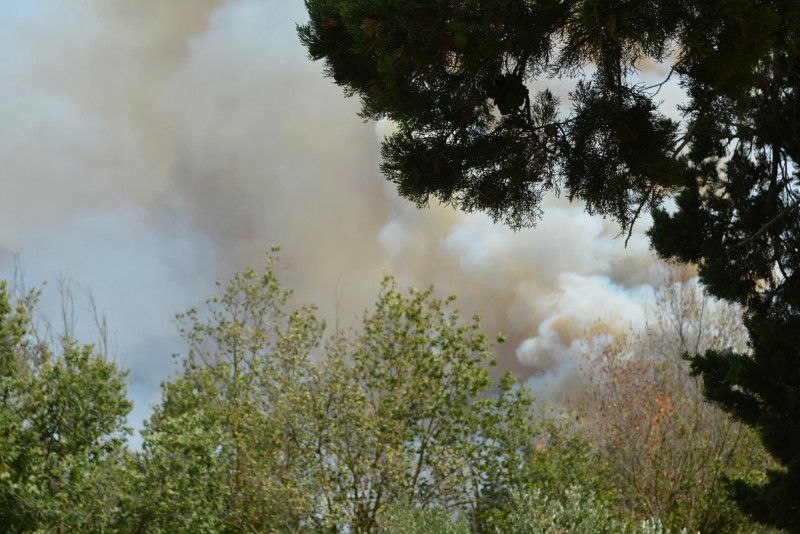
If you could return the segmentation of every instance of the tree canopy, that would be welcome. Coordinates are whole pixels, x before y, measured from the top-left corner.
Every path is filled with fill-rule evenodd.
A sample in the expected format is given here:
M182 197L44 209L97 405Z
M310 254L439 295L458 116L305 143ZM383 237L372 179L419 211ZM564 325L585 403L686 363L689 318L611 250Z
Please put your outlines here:
M423 206L431 196L469 211L483 211L515 228L534 224L543 193L564 188L570 197L585 201L590 211L616 218L624 227L633 223L637 213L680 183L682 162L673 157L680 134L679 125L659 112L652 90L631 80L638 62L646 58L664 60L671 51L670 45L680 32L676 6L667 3L526 1L521 0L410 2L315 0L306 1L311 20L298 30L313 59L325 59L327 73L350 94L361 97L363 118L395 120L399 130L383 143L383 171L398 185L401 194ZM574 76L576 83L568 104L560 102L545 82L531 91L527 82Z
M800 229L798 91L800 84L800 5L794 0L665 0L654 2L615 0L306 0L310 21L297 29L313 60L325 60L326 73L350 95L361 98L363 119L393 119L398 130L384 141L382 170L404 196L424 207L432 197L468 211L481 211L514 228L535 225L544 193L564 191L570 199L584 201L587 211L615 219L627 232L646 209L653 213L652 244L660 256L696 264L708 292L744 307L750 339L748 350L714 350L694 357L693 370L704 378L706 396L758 431L766 447L781 466L765 485L738 483L736 489L741 506L763 522L798 531L800 523L800 339ZM687 97L675 110L663 109L658 89L669 80L680 85ZM637 74L644 62L663 63L670 71L661 84L646 86ZM554 83L572 83L567 102L561 102L554 94ZM676 195L676 209L665 210L660 203L667 195Z
M392 278L385 279L373 311L366 312L360 331L334 334L326 343L321 342L324 324L316 318L312 306L287 311L288 292L280 288L271 259L263 274L250 269L235 276L209 303L206 311L191 310L178 318L190 350L180 375L164 384L164 398L144 432L143 525L156 532L376 532L378 518L388 505L405 504L463 514L475 528L488 531L493 515L503 509L508 490L521 484L526 455L538 432L530 417L531 398L508 377L496 385L499 395L487 397L494 382L489 375L490 341L480 330L477 318L466 322L450 305L433 297L432 290L401 292Z
M596 393L574 411L547 411L508 375L492 378L491 342L476 317L468 318L454 308L455 296L440 301L431 290L400 289L396 280L386 276L376 300L356 328L338 329L327 336L313 306L289 308L290 292L282 288L275 270L277 256L271 255L263 272L250 268L222 284L206 306L176 316L188 349L176 374L162 384L162 398L145 425L139 451L127 446L125 375L99 350L53 330L34 308L38 292L24 294L0 284L0 519L4 532L220 533L229 532L495 533L592 532L659 534L691 530L738 533L768 532L721 502L718 481L728 474L761 480L766 454L740 424L721 418L718 409L677 396L695 381L659 360L617 359L617 365L605 364L588 388ZM695 332L728 323L727 315L705 314L705 306L667 293L659 304L666 321L643 333L642 343L626 339L606 350L649 355L646 345L655 344L665 360ZM713 347L728 335L714 336Z
M61 337L59 346L53 346L35 335L30 312L38 296L35 292L13 300L4 282L0 280L0 523L4 532L115 532L120 520L120 511L128 499L125 472L125 439L130 431L125 425L131 405L126 396L125 374L91 345L80 345L69 336Z

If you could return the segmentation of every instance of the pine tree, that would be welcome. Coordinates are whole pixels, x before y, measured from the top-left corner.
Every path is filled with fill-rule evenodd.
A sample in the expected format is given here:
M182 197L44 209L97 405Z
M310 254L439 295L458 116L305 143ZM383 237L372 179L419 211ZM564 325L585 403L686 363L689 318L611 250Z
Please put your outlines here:
M761 485L737 482L736 494L743 507L762 522L800 532L800 413L800 293L795 270L800 256L798 94L800 83L800 4L795 0L665 0L650 2L615 0L306 0L310 21L297 29L313 60L325 60L326 73L349 95L361 98L363 119L393 119L398 130L384 141L382 170L402 194L422 208L432 197L467 211L481 211L514 228L533 225L541 215L540 202L545 193L564 191L569 199L584 201L588 212L613 218L628 232L645 209L653 212L652 244L660 256L696 264L709 293L743 306L751 339L749 352L715 351L693 357L694 371L704 378L707 397L756 429L770 452L783 468ZM660 86L670 80L683 86L688 97L676 110L682 121L668 119L657 94ZM661 85L645 86L637 76L637 66L646 60L667 63L671 71ZM567 103L560 103L549 87L557 80L574 84ZM662 198L677 193L677 211L658 211Z

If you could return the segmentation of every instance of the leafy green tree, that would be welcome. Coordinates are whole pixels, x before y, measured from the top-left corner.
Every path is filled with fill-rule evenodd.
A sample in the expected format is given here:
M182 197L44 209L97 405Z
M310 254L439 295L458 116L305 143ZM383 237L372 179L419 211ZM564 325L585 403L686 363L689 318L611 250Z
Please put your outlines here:
M475 527L486 523L509 502L509 490L522 482L534 428L529 417L530 397L508 377L494 385L488 370L491 346L476 318L468 322L448 306L453 302L435 300L431 290L400 293L394 280L387 277L373 311L366 314L360 331L335 333L322 345L323 324L315 318L312 307L286 313L289 293L279 287L272 254L262 275L251 269L235 276L209 304L206 312L192 310L178 317L190 349L179 375L163 385L164 399L146 426L143 451L139 459L141 478L138 530L152 532L314 531L368 533L378 530L380 514L390 506L407 503L420 509L438 509L461 515ZM488 395L495 385L498 395Z
M800 414L800 306L796 266L800 259L799 174L800 5L794 0L665 0L649 3L618 0L306 0L310 21L298 29L312 59L325 61L326 73L351 96L359 95L364 119L392 119L399 129L382 144L383 171L403 195L423 207L433 197L468 211L481 211L515 228L533 224L540 215L540 201L545 192L564 189L569 198L584 201L588 212L612 217L628 232L643 210L657 208L662 197L680 190L675 211L655 211L651 239L660 256L697 264L704 284L713 295L743 306L750 343L747 351L713 350L695 358L693 370L704 378L705 395L755 430L779 465L765 484L737 483L738 501L759 521L800 532L800 525ZM672 78L685 90L687 98L671 114L663 110L657 91ZM645 87L636 71L643 61L664 62L671 70L662 83ZM561 104L549 88L557 78L573 84L568 103ZM680 123L665 117L681 115Z
M34 339L30 318L31 305L36 301L36 293L15 302L10 297L4 282L0 282L0 522L5 532L122 532L129 480L126 458L125 439L129 431L124 425L132 404L126 398L125 374L90 346L81 346L69 338L63 339L60 353Z
M474 528L480 530L504 504L508 490L523 481L526 452L535 433L529 414L531 399L507 376L496 385L498 395L488 396L493 383L487 366L491 363L489 339L481 332L477 317L465 322L456 310L446 309L453 299L441 301L434 298L432 292L412 289L404 296L394 279L386 278L373 312L365 314L361 330L349 339L341 336L329 344L323 372L312 396L318 401L313 409L304 411L314 417L313 446L309 451L317 478L323 481L321 516L338 531L373 532L381 510L391 503L409 503L422 508L435 507L466 516Z
M139 465L142 473L139 529L155 532L231 532L252 531L285 532L299 531L313 504L303 473L305 466L284 434L295 430L284 423L293 417L281 398L304 370L309 351L318 343L321 327L308 308L287 315L285 309L290 293L281 289L273 267L276 257L273 253L263 274L250 268L232 278L225 287L218 282L221 294L210 299L205 313L193 309L177 317L180 330L190 348L179 375L163 385L163 399L143 431L144 443Z

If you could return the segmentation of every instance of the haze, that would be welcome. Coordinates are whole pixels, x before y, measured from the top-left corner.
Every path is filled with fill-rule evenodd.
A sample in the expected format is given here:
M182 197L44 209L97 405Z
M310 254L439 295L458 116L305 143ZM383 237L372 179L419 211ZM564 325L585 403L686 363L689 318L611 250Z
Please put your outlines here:
M11 277L14 256L18 254L30 286L62 274L91 291L110 321L120 363L131 371L132 425L138 426L158 399L158 384L175 368L170 355L184 350L171 319L175 313L202 303L213 291L213 282L249 265L260 266L271 245L280 244L287 269L284 279L300 302L316 302L327 319L351 323L374 300L383 273L395 274L403 283L423 287L434 283L440 296L456 293L464 313L480 313L487 331L509 336L497 353L501 369L513 369L540 396L557 396L575 386L574 369L591 337L643 325L658 273L645 236L635 232L626 248L615 224L583 214L582 207L549 197L545 217L537 228L515 233L479 215L463 215L443 206L421 211L399 197L378 172L379 139L392 125L364 123L357 117L358 104L322 75L322 65L309 62L295 34L295 24L306 19L301 0L164 1L160 0L0 0L0 114L0 276ZM44 311L57 310L57 294L51 287L45 292ZM92 339L91 323L83 320L80 331L88 342Z

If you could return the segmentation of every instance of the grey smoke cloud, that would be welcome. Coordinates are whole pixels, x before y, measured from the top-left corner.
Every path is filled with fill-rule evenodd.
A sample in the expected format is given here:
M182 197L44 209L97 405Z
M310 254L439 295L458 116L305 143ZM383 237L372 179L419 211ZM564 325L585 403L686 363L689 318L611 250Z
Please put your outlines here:
M271 245L280 244L289 269L285 278L300 302L316 301L329 321L337 311L348 322L373 301L383 272L393 273L406 283L458 294L461 310L481 313L488 330L505 332L510 340L497 352L501 368L514 370L542 395L556 395L573 384L574 368L596 322L603 321L607 333L643 323L654 279L654 262L644 237L635 233L627 249L613 224L584 214L581 207L548 197L545 218L537 228L515 233L479 215L463 215L440 205L421 211L400 198L377 172L378 142L388 126L364 124L355 116L359 105L321 75L321 65L309 62L295 35L294 23L304 21L303 2L282 0L179 1L147 0L6 0L0 3L0 112L0 274L9 276L11 253L19 253L30 283L52 278L59 270L93 291L116 333L121 363L131 369L132 393L137 404L132 423L138 425L158 397L158 384L174 368L169 355L183 350L171 322L172 314L202 302L213 291L213 281L251 264L259 265Z

